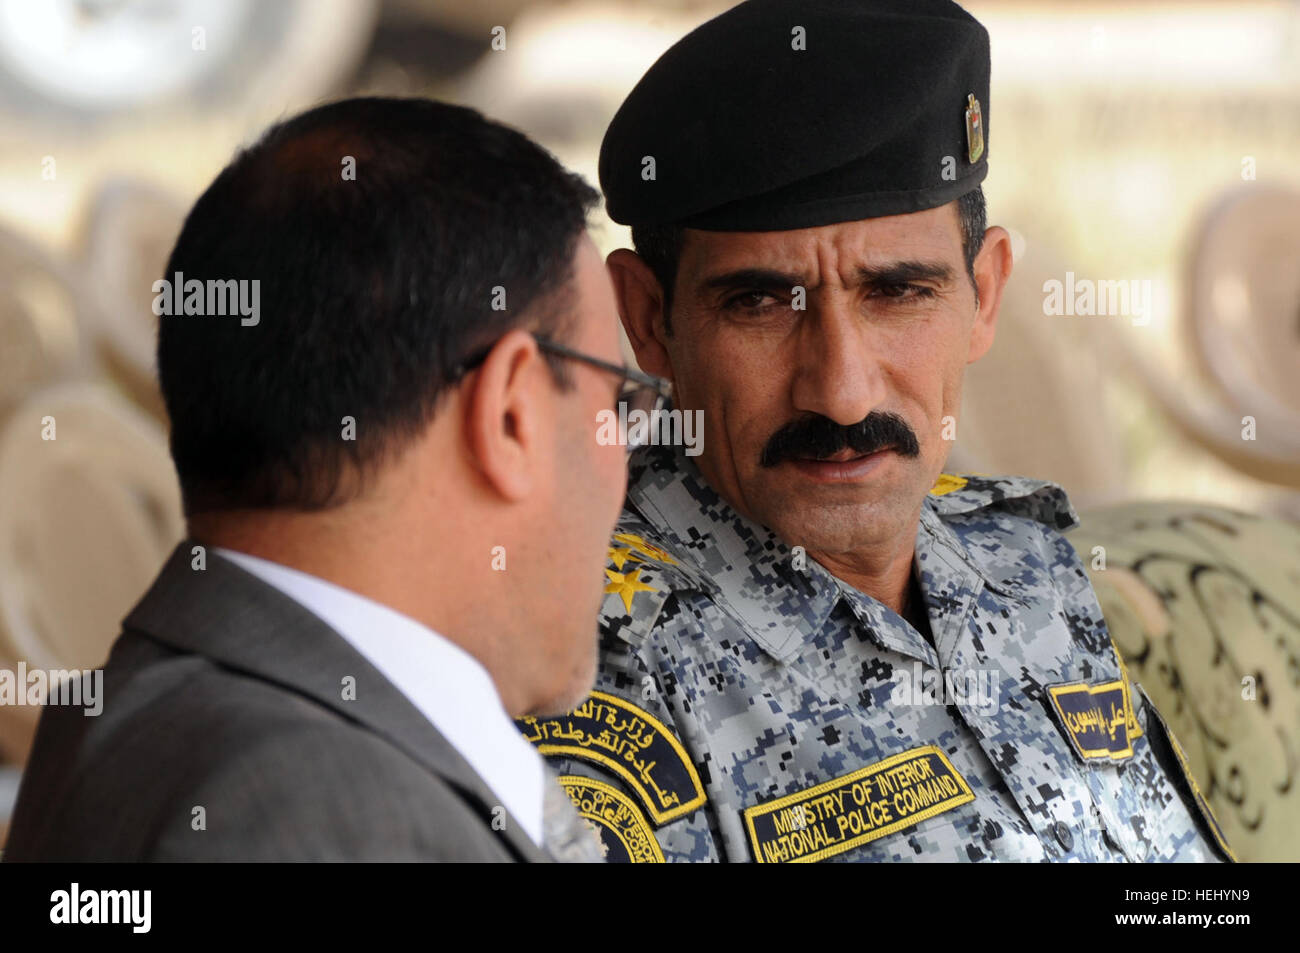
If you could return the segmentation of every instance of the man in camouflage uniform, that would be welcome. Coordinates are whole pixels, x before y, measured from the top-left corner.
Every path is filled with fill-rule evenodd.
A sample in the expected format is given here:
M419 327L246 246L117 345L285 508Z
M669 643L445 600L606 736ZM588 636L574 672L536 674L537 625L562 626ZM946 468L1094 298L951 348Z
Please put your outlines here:
M610 549L597 692L570 716L522 722L524 734L551 759L576 806L599 829L610 859L642 861L1215 860L1231 856L1160 717L1115 653L1087 576L1062 533L1078 521L1062 489L1039 479L942 475L958 411L962 370L991 346L999 298L1012 266L1007 232L983 226L988 55L986 31L948 0L814 0L799 4L751 0L692 32L650 69L614 119L601 150L601 177L613 218L631 225L638 254L622 249L609 257L625 328L644 370L674 379L677 413L699 415L703 446L649 446L633 455L626 508Z

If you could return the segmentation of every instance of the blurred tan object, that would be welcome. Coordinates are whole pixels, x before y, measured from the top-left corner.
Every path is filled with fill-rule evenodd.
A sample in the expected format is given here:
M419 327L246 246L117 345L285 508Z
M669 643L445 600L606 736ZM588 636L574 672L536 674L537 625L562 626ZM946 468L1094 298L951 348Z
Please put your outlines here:
M1134 680L1141 683L1180 742L1192 771L1239 859L1252 861L1300 861L1300 525L1243 514L1222 507L1189 503L1136 503L1088 511L1068 537L1088 569L1112 637Z
M1263 458L1280 454L1293 464L1300 465L1300 191L1250 184L1227 193L1205 217L1192 262L1190 308L1198 355L1235 413L1255 418L1258 435L1256 441L1240 441L1242 453Z
M483 57L449 91L453 99L472 105L542 141L594 181L596 152L607 125L627 94L660 55L694 27L733 4L724 1L668 4L615 4L596 0L574 3L538 3L521 10L505 36L505 49L492 50L486 31Z
M422 15L466 33L488 34L494 26L508 26L522 13L540 12L545 16L557 9L579 10L585 20L616 13L624 19L641 21L669 19L684 14L698 23L735 4L726 0L608 0L579 4L568 2L540 2L536 0L478 0L472 3L449 4L435 0L390 0L388 5L409 16Z
M109 180L96 195L89 217L82 259L88 285L95 290L93 307L97 344L111 374L138 403L165 423L165 413L155 371L157 319L152 310L154 282L163 277L166 262L184 219L186 209L178 199L147 183L126 179Z
M1116 319L1049 316L1044 313L1044 282L1065 276L1059 257L1040 243L1013 233L1016 262L1001 302L995 340L986 355L966 368L961 415L948 468L970 472L1022 474L1059 482L1078 501L1113 496L1124 483L1123 452L1118 435L1102 411L1101 363L1089 342L1090 322Z
M140 597L183 532L179 493L162 431L154 422L106 389L91 385L69 385L35 393L11 414L0 432L0 607L0 664L11 665L21 660L39 669L94 668L103 662L127 611Z
M409 18L428 18L463 32L487 35L495 25L509 25L520 11L527 7L536 5L537 0L476 0L472 3L451 4L430 0L389 0L388 7Z
M1199 224L1188 276L1186 313L1168 347L1159 349L1149 335L1130 334L1116 356L1132 365L1136 377L1184 433L1234 469L1262 481L1293 488L1300 487L1300 191L1252 184L1226 192Z
M13 233L0 229L0 414L38 387L69 379L85 371L89 351L80 295L68 270L39 248Z

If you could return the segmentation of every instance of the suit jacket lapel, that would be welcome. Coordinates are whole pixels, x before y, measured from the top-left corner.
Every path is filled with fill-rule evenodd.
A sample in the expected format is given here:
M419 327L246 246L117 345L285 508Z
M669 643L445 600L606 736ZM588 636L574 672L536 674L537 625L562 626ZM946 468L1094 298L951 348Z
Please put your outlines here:
M378 734L451 785L476 806L488 825L499 801L459 753L411 703L337 632L302 605L217 554L208 553L205 570L191 568L193 541L186 540L173 552L152 587L124 621L124 627L183 651L203 655L227 667L276 684L310 698ZM511 849L521 860L548 860L514 817L509 817L501 834ZM349 677L351 690L344 699L344 685Z

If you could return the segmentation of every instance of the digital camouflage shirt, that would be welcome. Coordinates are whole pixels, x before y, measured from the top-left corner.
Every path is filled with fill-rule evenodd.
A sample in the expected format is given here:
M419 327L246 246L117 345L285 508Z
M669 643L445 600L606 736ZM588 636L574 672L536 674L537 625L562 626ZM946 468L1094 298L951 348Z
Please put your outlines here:
M943 476L923 502L913 568L923 596L934 645L898 614L841 581L803 553L737 513L706 484L691 460L674 448L652 447L633 455L628 498L610 550L596 690L582 707L562 718L523 719L520 730L547 756L577 808L600 832L609 861L1212 861L1232 858L1171 734L1116 655L1083 566L1061 533L1078 522L1062 488L1049 482L1016 477Z

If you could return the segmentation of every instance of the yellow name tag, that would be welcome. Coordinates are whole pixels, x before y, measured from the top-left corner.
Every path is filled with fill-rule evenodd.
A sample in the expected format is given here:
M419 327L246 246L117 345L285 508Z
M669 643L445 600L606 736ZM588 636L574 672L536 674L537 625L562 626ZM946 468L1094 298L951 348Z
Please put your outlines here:
M971 789L938 746L929 745L906 751L844 776L745 810L743 814L756 860L761 863L812 862L831 857L975 800Z
M1136 722L1124 680L1118 680L1095 684L1077 683L1049 686L1048 690L1056 713L1072 746L1083 761L1101 760L1122 761L1132 757L1133 751L1130 729Z

